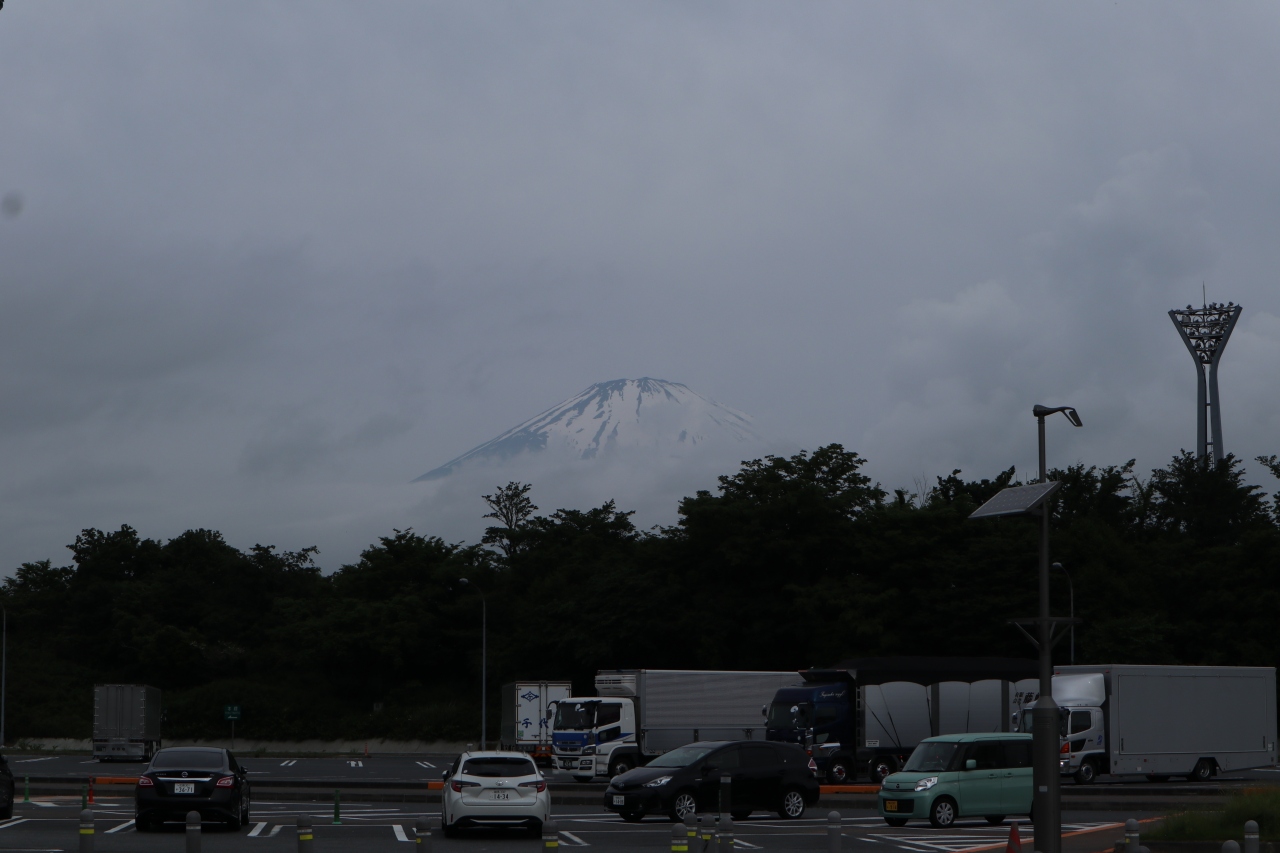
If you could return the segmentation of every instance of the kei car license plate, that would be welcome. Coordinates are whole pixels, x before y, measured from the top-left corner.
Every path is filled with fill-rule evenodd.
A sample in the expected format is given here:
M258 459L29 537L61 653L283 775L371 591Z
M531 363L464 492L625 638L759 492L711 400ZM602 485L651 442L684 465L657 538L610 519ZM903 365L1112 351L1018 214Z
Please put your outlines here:
M510 800L510 791L503 791L497 790L491 792L491 799L496 800Z
M885 800L884 805L885 811L898 811L898 802L895 800Z
M174 794L195 794L195 782L176 782L174 785Z
M625 795L614 795L612 799L613 804L617 806L621 806L625 805Z

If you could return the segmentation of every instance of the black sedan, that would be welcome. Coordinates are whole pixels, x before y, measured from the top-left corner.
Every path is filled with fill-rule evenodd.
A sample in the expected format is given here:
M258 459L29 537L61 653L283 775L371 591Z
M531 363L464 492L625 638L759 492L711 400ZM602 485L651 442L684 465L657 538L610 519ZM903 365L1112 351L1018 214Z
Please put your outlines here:
M219 821L236 831L250 820L250 791L246 772L229 751L221 748L179 747L162 749L155 754L148 768L139 778L135 792L135 826L138 832L149 831L165 821L185 821L188 811L200 812L202 821Z
M14 778L6 758L0 754L0 819L7 820L13 817L15 787Z
M785 819L798 818L819 799L819 786L808 766L808 756L795 744L753 741L694 743L671 751L656 758L647 765L613 777L604 797L604 808L618 813L627 821L638 821L648 814L664 814L674 821L682 820L690 814L718 811L722 775L730 774L730 813L735 820L743 820L756 811L776 812Z

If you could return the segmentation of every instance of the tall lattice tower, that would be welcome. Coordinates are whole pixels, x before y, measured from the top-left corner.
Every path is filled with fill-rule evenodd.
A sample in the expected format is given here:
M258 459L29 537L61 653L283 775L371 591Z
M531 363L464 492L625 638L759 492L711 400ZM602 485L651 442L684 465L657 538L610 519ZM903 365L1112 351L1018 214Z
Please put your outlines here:
M1211 456L1216 462L1224 457L1217 374L1219 362L1228 340L1242 311L1242 306L1230 302L1224 305L1220 303L1208 303L1198 310L1189 305L1184 309L1170 309L1169 314L1195 362L1197 375L1197 453L1200 458ZM1208 429L1211 425L1211 442Z

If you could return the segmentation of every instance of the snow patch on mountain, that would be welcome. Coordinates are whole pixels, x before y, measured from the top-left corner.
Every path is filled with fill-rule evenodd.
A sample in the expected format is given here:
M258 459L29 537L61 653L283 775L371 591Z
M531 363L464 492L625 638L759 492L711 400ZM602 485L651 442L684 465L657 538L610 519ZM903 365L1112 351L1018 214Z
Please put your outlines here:
M443 478L465 463L477 460L505 460L523 454L551 451L579 459L592 459L620 452L647 451L675 458L710 445L754 444L763 441L749 416L709 399L680 383L646 377L638 379L620 379L597 384L417 478L415 482Z

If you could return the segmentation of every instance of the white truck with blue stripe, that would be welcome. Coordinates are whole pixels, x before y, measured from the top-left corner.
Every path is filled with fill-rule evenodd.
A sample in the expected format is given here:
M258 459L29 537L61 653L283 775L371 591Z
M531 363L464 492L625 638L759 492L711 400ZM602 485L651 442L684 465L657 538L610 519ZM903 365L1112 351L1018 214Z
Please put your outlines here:
M600 670L595 679L595 697L568 697L557 702L550 713L553 721L552 739L556 766L571 772L577 781L589 781L596 777L609 778L647 763L650 759L690 742L720 740L765 740L765 728L758 709L771 700L779 688L798 684L801 678L794 672L643 670Z

